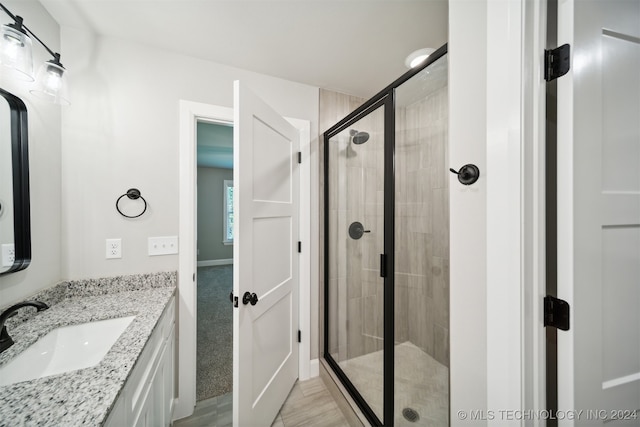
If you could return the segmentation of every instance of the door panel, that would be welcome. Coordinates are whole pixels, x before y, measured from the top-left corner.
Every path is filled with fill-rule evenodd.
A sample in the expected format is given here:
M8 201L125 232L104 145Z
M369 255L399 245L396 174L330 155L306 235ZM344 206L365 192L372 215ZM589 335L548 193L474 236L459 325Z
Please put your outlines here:
M252 250L255 263L270 267L261 271L255 269L253 273L253 292L264 296L276 286L288 283L292 278L292 249L291 244L293 240L291 218L287 217L278 217L274 218L256 218L253 224L254 244Z
M255 158L260 160L254 163L253 182L253 201L263 200L273 202L291 203L292 197L292 182L290 173L292 169L292 145L286 136L279 134L277 130L269 126L258 118L254 118L253 127L254 134L253 143L253 150Z
M572 326L569 332L558 332L558 401L560 410L603 410L596 415L587 413L574 422L579 425L631 426L640 423L640 228L640 1L560 1L558 34L559 44L570 43L573 50L572 71L558 82L558 296L570 302L572 309ZM573 425L572 420L561 420L559 425ZM612 419L615 414L626 415L625 420Z
M274 420L298 376L298 348L296 340L298 325L298 254L294 252L298 239L298 202L299 170L295 158L299 149L299 132L262 101L236 81L234 85L234 179L235 187L234 212L236 216L234 243L234 294L238 299L238 306L234 311L234 352L233 423L237 426L269 426ZM258 299L255 305L242 303L245 292L255 293Z

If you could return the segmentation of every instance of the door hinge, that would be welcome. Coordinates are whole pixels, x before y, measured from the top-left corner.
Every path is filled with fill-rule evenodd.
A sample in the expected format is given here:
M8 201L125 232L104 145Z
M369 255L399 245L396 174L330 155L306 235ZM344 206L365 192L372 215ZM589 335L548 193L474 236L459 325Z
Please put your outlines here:
M566 301L550 296L546 296L544 299L544 327L549 326L566 331L570 329L570 306Z
M566 74L570 69L570 44L565 44L557 48L549 50L545 50L544 61L544 77L546 81L550 82Z
M301 253L302 248L301 243L301 241L298 241L298 253Z
M300 164L302 163L302 155L301 151L299 151L297 157L299 165Z
M231 304L232 302L233 307L237 308L238 306L238 297L236 296L234 296L233 291L231 291L229 296L230 300Z
M298 330L298 343L301 343L301 330Z
M193 273L193 279L192 279L195 283L196 279L196 275L197 274Z

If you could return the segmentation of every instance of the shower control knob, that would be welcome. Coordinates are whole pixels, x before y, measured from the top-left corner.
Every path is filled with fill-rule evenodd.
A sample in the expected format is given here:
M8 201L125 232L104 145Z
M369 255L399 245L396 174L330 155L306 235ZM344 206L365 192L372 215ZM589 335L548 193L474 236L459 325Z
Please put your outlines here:
M250 303L253 307L256 305L258 301L258 297L255 293L251 293L247 291L243 295L242 301L244 305L246 305Z
M349 236L353 239L356 240L360 239L363 235L365 233L370 233L370 230L365 230L363 225L359 222L356 221L351 224L348 231Z
M467 164L462 166L458 172L452 168L448 169L453 173L458 175L458 179L461 184L466 185L471 185L475 183L479 179L480 173L479 169L476 165L472 164Z

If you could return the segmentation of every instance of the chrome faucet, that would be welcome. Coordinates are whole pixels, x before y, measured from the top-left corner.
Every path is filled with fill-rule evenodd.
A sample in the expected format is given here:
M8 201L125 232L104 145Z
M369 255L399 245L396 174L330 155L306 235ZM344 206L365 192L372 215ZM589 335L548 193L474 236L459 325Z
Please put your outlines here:
M0 354L6 350L11 347L14 343L13 339L9 335L6 329L5 322L8 318L15 314L17 310L23 307L28 306L32 306L36 308L38 312L48 309L49 307L48 305L42 302L38 301L25 301L14 305L8 308L0 314L0 325L1 329L0 334Z

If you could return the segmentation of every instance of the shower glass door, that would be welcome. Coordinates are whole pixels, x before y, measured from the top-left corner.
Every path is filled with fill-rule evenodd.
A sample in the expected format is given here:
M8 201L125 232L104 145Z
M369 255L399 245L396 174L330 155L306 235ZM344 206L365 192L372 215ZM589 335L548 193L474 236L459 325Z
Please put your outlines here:
M327 319L327 351L337 373L341 375L344 384L354 390L378 420L383 420L384 362L383 358L384 330L384 281L380 273L380 255L384 253L384 103L378 103L363 117L331 137L325 147L327 160L327 211L328 253L325 273L329 279L325 297L329 308Z
M447 426L449 422L449 182L452 178L448 164L448 71L445 45L432 54L422 66L407 73L324 133L325 163L325 324L324 357L328 364L372 425L379 426Z

